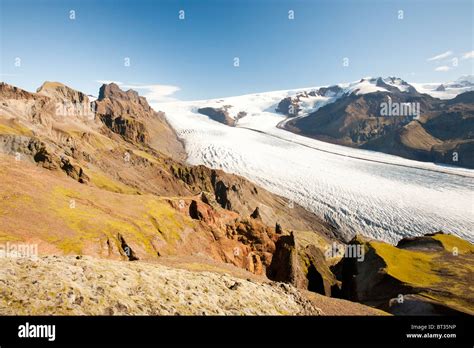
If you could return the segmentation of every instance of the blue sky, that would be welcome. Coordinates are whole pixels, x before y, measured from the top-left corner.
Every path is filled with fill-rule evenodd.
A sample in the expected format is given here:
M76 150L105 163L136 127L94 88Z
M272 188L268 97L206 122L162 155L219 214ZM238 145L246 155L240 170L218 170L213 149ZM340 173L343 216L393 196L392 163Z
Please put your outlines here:
M331 0L103 0L1 0L1 80L34 92L44 80L62 82L86 93L96 95L101 81L119 81L124 88L132 87L155 101L164 101L173 98L185 100L212 98L266 91L332 84L357 80L366 76L398 76L413 82L441 82L453 80L460 76L473 73L473 0L467 0ZM185 10L185 20L179 20L179 10ZM287 18L290 10L294 10L294 20ZM234 66L234 57L240 58L239 67ZM70 10L75 10L75 20L70 19ZM349 66L343 66L343 60L349 57ZM125 66L125 58L130 58L130 66ZM403 10L403 19L399 19L399 10ZM453 58L457 58L457 66L453 66Z

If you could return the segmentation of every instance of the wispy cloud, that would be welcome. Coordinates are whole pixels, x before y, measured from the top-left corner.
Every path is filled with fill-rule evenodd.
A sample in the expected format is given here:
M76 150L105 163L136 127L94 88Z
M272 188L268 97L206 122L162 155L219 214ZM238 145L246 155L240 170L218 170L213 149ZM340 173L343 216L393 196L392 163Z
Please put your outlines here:
M427 59L427 61L435 61L443 59L448 57L452 55L454 53L451 51L447 51L445 52L440 54Z
M467 53L463 54L462 59L473 59L474 57L474 49L473 51L465 52Z
M446 66L440 66L435 68L435 71L439 71L443 72L451 70L451 68L452 67L448 66L444 65Z
M124 83L119 81L107 80L97 80L95 81L101 84L108 84L113 83L117 84L120 88L124 90L131 89L138 91L140 95L144 96L150 104L155 103L153 104L174 101L178 100L172 96L181 89L177 86L170 85L152 84L128 83Z
M149 103L158 103L175 101L177 100L173 95L181 89L177 86L169 85L162 85L158 84L146 85L135 84L125 85L126 84L119 86L122 88L128 88L140 91L143 90L143 93L139 93L147 99Z

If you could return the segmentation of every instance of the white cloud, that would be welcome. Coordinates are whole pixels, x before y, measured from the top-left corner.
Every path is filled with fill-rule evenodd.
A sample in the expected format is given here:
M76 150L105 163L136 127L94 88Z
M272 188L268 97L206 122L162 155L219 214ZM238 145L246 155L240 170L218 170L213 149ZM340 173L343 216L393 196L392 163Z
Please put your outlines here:
M169 85L165 85L155 84L149 85L131 84L129 85L121 85L121 88L129 88L135 90L144 90L143 93L138 93L145 97L149 103L158 103L175 101L178 100L172 96L181 89L177 86Z
M167 102L176 101L177 99L173 97L173 94L180 90L180 88L176 86L171 85L149 84L151 85L136 83L124 83L119 81L107 80L97 80L95 81L101 84L107 84L114 83L118 85L122 90L132 89L138 92L141 96L145 97L150 104L155 103L153 104Z
M462 57L462 59L470 59L474 58L474 50L472 51L466 52Z
M435 61L443 59L448 57L452 55L454 53L451 51L447 51L445 52L440 54L433 57L427 59L427 61Z
M443 72L451 70L451 67L447 66L438 66L440 67L436 67L435 70L436 71L441 71Z

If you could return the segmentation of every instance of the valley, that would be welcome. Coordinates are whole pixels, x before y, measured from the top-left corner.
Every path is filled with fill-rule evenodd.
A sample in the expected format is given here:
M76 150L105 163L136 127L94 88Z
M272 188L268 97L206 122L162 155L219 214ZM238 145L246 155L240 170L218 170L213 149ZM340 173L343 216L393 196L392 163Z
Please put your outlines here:
M468 293L472 285L468 275L472 267L472 214L473 170L410 160L378 152L338 145L304 137L281 128L288 118L274 110L281 99L294 92L285 91L223 99L151 105L134 90L123 91L114 83L102 85L97 100L58 82L46 82L34 93L3 83L0 87L0 240L0 266L7 271L0 273L0 314L35 315L359 315L471 313L474 307ZM19 246L32 246L37 255L23 255ZM393 300L401 293L407 301L403 305ZM90 105L95 114L84 113L84 105ZM335 254L334 249L349 251Z
M474 171L466 168L416 161L378 152L343 146L301 136L283 129L290 118L275 111L281 100L299 94L302 90L294 90L247 95L243 96L192 102L181 102L152 105L156 109L162 111L185 143L189 164L201 164L241 175L321 216L329 223L338 228L347 240L358 233L393 243L404 237L439 231L449 231L469 240L473 241L472 228L474 222L472 212L472 199L474 192ZM204 107L221 108L225 105L231 118L241 112L247 113L232 127L210 119L197 111ZM314 106L305 105L313 109L327 104L333 97L317 97ZM364 83L364 88L369 91L378 88Z

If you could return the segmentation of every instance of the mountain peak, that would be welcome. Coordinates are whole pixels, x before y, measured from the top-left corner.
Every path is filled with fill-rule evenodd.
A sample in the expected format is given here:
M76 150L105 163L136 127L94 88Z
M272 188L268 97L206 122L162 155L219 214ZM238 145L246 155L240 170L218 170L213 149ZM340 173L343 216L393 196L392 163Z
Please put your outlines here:
M63 83L57 82L45 81L36 91L38 94L46 96L56 100L64 101L68 101L76 103L89 103L89 100L86 94L83 93L65 85Z
M115 83L108 84L103 84L99 90L99 94L98 101L107 98L111 98L125 100L135 101L139 102L140 98L137 92L131 89L124 91Z
M38 93L40 90L49 89L54 89L67 87L67 86L60 82L52 81L45 81L37 90Z

